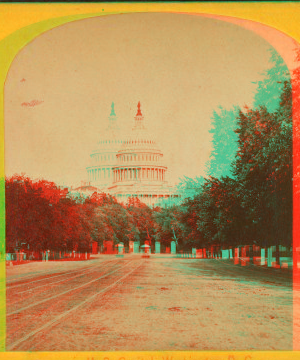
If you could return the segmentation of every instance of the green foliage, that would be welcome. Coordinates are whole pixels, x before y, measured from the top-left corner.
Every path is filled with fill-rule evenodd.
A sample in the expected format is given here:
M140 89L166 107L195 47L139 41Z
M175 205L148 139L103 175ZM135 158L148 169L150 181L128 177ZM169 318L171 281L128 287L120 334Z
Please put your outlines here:
M279 55L273 47L270 51L270 68L266 70L263 74L263 80L256 82L257 86L256 92L254 97L253 108L258 108L262 106L266 107L269 112L275 112L278 108L280 104L280 97L282 92L284 88L284 84L291 80L289 71L285 63L280 55Z
M154 236L156 241L159 241L166 246L169 246L171 241L175 241L179 247L185 236L185 223L181 220L182 212L181 206L173 206L168 208L159 208L154 212L155 228L155 234Z
M212 128L209 132L213 134L212 143L213 148L210 157L210 159L206 165L206 172L208 176L220 178L222 176L231 176L231 165L235 158L236 152L238 147L237 142L237 135L235 131L237 127L237 121L236 119L239 112L239 108L235 107L231 110L227 110L220 107L218 112L214 111L212 119Z
M280 104L277 110L271 114L264 106L254 110L247 109L239 114L239 127L237 131L239 138L239 150L233 167L241 194L242 206L248 210L245 222L249 227L249 235L260 244L275 244L290 245L292 236L292 126L293 128L291 86L290 82L286 82L280 97Z
M185 200L181 207L181 220L185 227L184 246L193 246L195 239L198 247L216 245L227 247L237 245L258 244L262 246L280 244L291 247L292 239L292 202L293 198L292 187L292 156L293 124L291 84L286 66L278 54L272 51L270 60L272 67L266 71L264 80L259 82L253 108L246 108L242 111L238 108L228 111L220 108L218 112L214 112L211 132L213 136L213 148L210 160L206 167L209 178L204 180L194 197ZM300 70L295 70L294 74L299 78ZM300 82L294 79L296 86Z
M202 186L204 182L204 178L202 176L193 178L188 177L184 176L183 178L180 178L180 182L177 184L176 189L176 193L180 195L182 199L189 198L194 198L201 190Z

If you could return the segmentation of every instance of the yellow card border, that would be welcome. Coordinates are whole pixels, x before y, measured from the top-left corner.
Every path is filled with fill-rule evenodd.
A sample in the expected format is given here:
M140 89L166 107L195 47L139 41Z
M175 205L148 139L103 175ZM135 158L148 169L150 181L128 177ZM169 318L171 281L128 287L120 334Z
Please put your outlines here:
M0 296L0 307L4 310L0 315L0 350L5 348L5 264L5 213L4 180L5 175L4 166L4 127L3 94L6 75L15 56L22 48L36 37L46 31L63 24L81 19L112 14L146 12L167 12L220 15L255 21L272 27L288 35L300 43L300 2L257 2L253 3L245 2L217 3L213 2L181 3L49 3L0 3L0 54L6 54L0 58L0 117L0 179L0 276L0 290L3 296ZM252 359L271 360L300 359L300 352L284 351L206 351L200 352L184 351L152 351L150 352L4 352L0 353L0 358L18 360L22 359L35 360L69 359L88 360L186 360L204 359L209 360L229 360Z

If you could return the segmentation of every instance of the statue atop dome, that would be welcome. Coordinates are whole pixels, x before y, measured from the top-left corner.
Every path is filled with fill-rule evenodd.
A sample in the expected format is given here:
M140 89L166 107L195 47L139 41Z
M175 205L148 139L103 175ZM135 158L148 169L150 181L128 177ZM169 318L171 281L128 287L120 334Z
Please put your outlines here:
M137 106L138 108L136 116L142 116L141 110L140 106L141 107L140 103L139 101Z
M114 108L114 102L112 102L111 107L111 112L110 116L116 116Z

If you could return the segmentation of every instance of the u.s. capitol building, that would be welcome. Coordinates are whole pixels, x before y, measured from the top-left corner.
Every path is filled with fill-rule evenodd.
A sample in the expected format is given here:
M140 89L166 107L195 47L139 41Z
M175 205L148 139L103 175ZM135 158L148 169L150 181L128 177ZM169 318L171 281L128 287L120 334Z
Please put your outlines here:
M119 129L117 117L114 108L114 103L112 103L110 115L108 119L108 127L99 140L95 149L90 155L90 163L87 167L87 183L76 190L92 193L95 191L108 193L116 197L118 201L126 203L128 197L137 197L144 203L150 206L155 205L169 205L178 203L180 197L175 192L174 188L168 185L166 180L167 168L163 160L163 154L158 145L155 137L150 134L145 126L140 103L138 103L137 112L134 118L134 125L131 131L128 135L123 134Z

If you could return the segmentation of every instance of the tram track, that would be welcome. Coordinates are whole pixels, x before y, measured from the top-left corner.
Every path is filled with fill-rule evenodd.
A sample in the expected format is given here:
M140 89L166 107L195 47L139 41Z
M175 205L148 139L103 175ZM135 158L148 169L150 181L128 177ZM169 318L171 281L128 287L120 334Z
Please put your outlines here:
M97 266L96 265L89 269L74 276L68 277L61 280L55 281L50 283L46 283L42 285L37 286L21 291L18 290L17 293L13 292L7 292L7 298L9 299L17 295L17 300L13 301L10 300L7 305L10 307L18 303L20 303L20 301L26 301L30 296L31 298L33 291L35 296L42 294L46 291L41 289L47 287L46 292L47 291L51 290L52 291L55 286L64 285L62 284L67 283L72 280L78 278L89 275L98 271L102 269L103 265L108 266L120 263L122 261L118 260L112 260Z
M55 296L55 298L61 298L59 302L51 302L51 308L44 311L43 316L45 317L38 323L42 322L44 324L33 329L35 323L28 323L21 316L25 311L25 316L28 309L33 307L37 308L42 302L35 303L31 306L20 309L17 311L7 315L8 319L15 314L19 314L15 321L20 322L21 317L25 325L23 329L18 328L18 332L21 333L21 337L15 339L10 343L8 343L6 349L11 351L34 336L39 333L47 330L78 309L86 304L90 303L98 297L103 295L114 289L117 285L140 267L145 262L141 261L136 266L125 274L118 275L117 272L123 272L134 261L132 260L126 264L102 276L76 288L67 291ZM63 297L72 291L75 292L84 287L93 284L93 286L89 286L88 291L84 294L80 291L76 300L80 302L73 306L73 303L68 303L70 296L65 299ZM105 277L110 283L95 292L95 283ZM13 331L14 327L12 327L11 331L8 331L7 336L11 341L14 338L15 332ZM28 316L32 319L35 317L32 311ZM47 301L54 300L54 297L46 299L43 303ZM9 319L10 322L15 320ZM55 314L54 317L51 315ZM26 329L31 331L26 331Z
M82 288L101 279L114 273L120 269L119 267L111 272L102 274L101 276L88 282L86 282L76 287L72 287L72 288L55 295L42 300L35 302L37 303L32 303L20 309L16 309L16 310L6 314L7 318L13 315L36 306L43 303L53 300L61 296L71 292ZM132 261L129 262L123 266L123 268L128 266Z
M57 274L57 273L53 274L50 270L50 272L40 274L40 276L49 275L50 273L50 276L35 280L30 281L21 283L16 285L14 285L16 282L21 280L25 278L25 277L20 278L21 279L14 279L13 283L12 285L8 285L12 282L11 281L7 281L6 284L6 288L9 289L22 286L36 282L42 281L46 281L53 278L62 276L76 272L92 268L98 265L98 263L93 263L93 264L83 268L79 269L74 269L71 271L69 271L62 273ZM103 264L112 261L112 260L108 261L105 261L100 264ZM29 276L34 276L34 274L31 274L26 277L26 278ZM51 276L51 273L54 275Z
M40 287L42 287L56 283L83 275L93 271L94 270L103 267L103 265L107 265L113 262L118 262L118 260L112 260L99 264L94 264L94 265L87 268L75 270L62 274L51 277L46 278L37 280L33 280L33 281L17 285L9 287L5 290L9 291L13 289L18 288L22 286L27 286L37 282L44 281L47 283L43 285L39 285L35 287L31 287L31 288L24 291L17 290L19 295L20 294L29 291L31 291ZM49 280L53 280L51 279L64 276L78 272L80 273L76 275L66 279L60 280L50 283L46 282Z
M24 279L26 279L29 277L34 277L43 276L49 274L53 274L53 269L48 271L43 271L35 272L25 275L21 277L17 277L6 281L8 283L6 284L15 283ZM63 263L59 266L60 265L57 265L56 270L58 270L64 266L62 264L65 264L65 262L61 262ZM46 262L41 262L44 264L49 264ZM54 274L55 275L58 273L56 272ZM15 275L10 275L13 276ZM49 263L51 263L50 261ZM59 263L58 261L57 263Z

